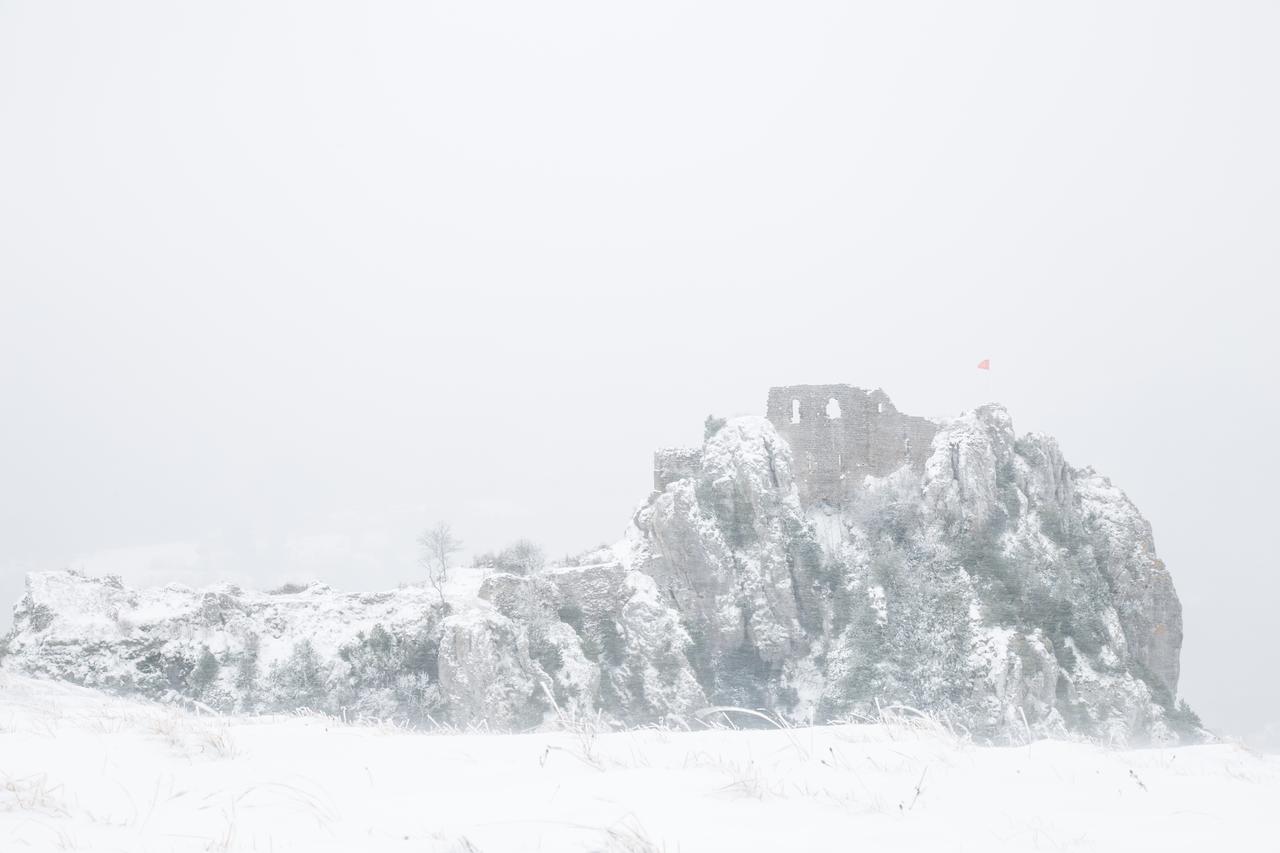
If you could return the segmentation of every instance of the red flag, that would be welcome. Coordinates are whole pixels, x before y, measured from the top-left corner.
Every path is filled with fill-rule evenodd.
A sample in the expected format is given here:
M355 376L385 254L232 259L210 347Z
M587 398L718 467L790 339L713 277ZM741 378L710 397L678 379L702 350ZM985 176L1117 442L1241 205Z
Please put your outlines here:
M977 364L978 369L986 370L990 370L990 359L984 359Z

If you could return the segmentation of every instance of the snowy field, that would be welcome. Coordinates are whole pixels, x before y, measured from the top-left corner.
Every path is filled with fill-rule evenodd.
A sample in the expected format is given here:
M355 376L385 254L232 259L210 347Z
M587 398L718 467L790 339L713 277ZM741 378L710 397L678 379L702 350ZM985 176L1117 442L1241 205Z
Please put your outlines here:
M420 733L313 717L217 718L104 696L66 685L0 674L0 849L65 851L566 851L887 851L1280 850L1280 759L1227 745L1121 751L1061 742L1005 747L973 747L926 726L891 724L783 730L532 734L516 735Z

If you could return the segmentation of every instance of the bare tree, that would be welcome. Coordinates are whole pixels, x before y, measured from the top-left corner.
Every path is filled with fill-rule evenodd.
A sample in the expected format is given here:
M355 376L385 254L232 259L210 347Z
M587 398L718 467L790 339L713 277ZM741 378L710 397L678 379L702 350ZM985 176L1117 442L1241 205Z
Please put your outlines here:
M475 565L510 573L523 574L535 573L546 565L545 553L539 545L528 539L519 539L496 553L490 552L476 556Z
M462 546L461 541L454 537L450 525L445 522L439 522L421 535L419 541L422 551L419 561L421 566L425 569L429 581L440 597L441 603L445 603L444 589L448 579L451 558Z

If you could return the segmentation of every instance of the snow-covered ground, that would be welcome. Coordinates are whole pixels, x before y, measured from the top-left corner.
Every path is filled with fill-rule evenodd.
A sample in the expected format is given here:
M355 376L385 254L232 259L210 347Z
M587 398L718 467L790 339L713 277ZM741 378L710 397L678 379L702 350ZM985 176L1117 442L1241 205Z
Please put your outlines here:
M1027 746L977 747L928 727L902 724L740 731L506 734L409 732L390 727L355 726L322 717L219 718L105 696L72 686L0 674L0 850L155 851L529 851L1110 850L1274 850L1280 842L1280 760L1230 745L1115 751L1084 744L1041 741Z

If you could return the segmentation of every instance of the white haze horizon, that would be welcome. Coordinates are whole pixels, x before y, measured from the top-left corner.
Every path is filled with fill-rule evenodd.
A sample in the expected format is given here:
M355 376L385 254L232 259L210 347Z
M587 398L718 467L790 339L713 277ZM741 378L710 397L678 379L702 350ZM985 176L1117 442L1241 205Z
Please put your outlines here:
M26 571L82 566L140 583L233 581L258 587L311 578L353 590L415 580L415 535L434 520L450 521L472 555L529 536L555 557L617 540L650 488L653 449L699 443L706 415L762 414L770 385L835 383L884 389L904 413L947 418L994 398L1008 408L1017 431L1053 434L1071 465L1094 467L1124 489L1150 522L1185 609L1181 692L1214 730L1280 739L1280 684L1272 615L1280 586L1271 534L1280 474L1280 347L1275 340L1280 222L1280 8L1262 3L891 4L489 4L229 2L194 8L155 1L127 4L0 2L0 632L8 628Z

